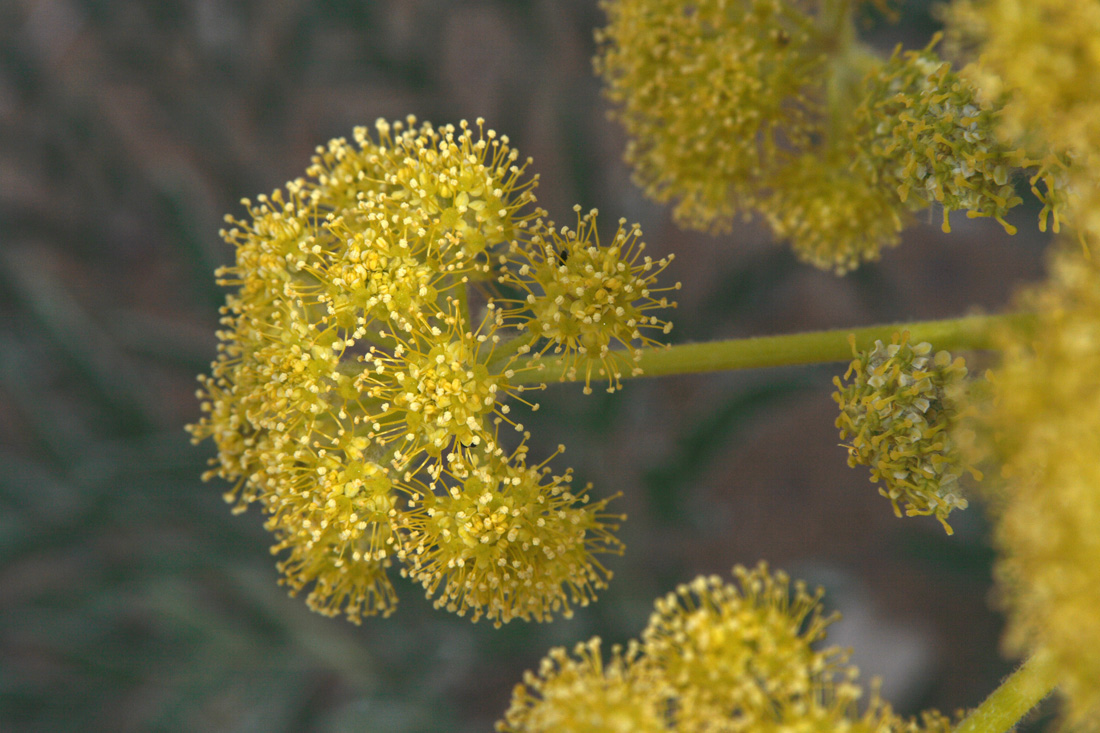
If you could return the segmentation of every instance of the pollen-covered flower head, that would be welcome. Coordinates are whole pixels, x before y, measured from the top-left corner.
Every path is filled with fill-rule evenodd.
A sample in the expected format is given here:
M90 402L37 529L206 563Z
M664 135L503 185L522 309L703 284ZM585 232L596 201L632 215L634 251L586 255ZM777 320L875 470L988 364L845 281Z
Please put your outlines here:
M589 554L620 549L601 502L586 503L586 491L568 491L569 473L548 479L541 467L526 469L522 450L506 460L496 438L501 423L524 429L510 414L509 397L522 403L513 362L548 336L518 327L522 320L513 307L509 324L497 302L492 267L531 248L541 254L524 255L533 264L544 251L546 213L535 206L535 180L506 138L478 124L436 127L410 117L406 123L377 122L374 136L357 127L353 144L341 138L319 148L305 177L251 203L245 220L230 218L222 236L236 248L236 262L218 271L219 284L235 288L222 311L218 355L199 391L204 417L189 429L195 441L211 437L219 452L205 478L219 476L233 485L226 497L238 511L258 502L267 516L286 585L294 592L308 590L311 608L352 618L391 611L396 598L385 571L417 535L414 574L429 584L439 551L457 552L448 531L474 531L462 518L477 517L481 543L466 556L467 570L453 572L441 589L449 606L497 620L540 618L590 600L609 575ZM639 258L636 236L619 233L611 261L625 262L624 269L592 274L603 288L572 297L583 306L563 309L556 327L575 336L567 348L591 350L605 367L619 358L602 347L617 340L625 347L644 329L667 327L651 315L653 276L666 264ZM465 498L494 494L494 502L465 505ZM500 538L491 533L504 515L511 524ZM482 563L486 547L498 553L492 569ZM448 510L465 514L445 519L438 509L449 502ZM448 486L440 497L428 498L436 484ZM578 263L589 253L576 248Z
M802 583L791 584L784 572L771 573L763 563L753 570L736 567L734 584L715 577L700 577L659 601L640 642L630 641L625 652L614 648L609 663L602 662L598 638L577 646L572 657L563 649L554 649L541 663L537 675L529 671L513 693L512 704L497 729L509 733L525 731L790 731L839 731L889 733L949 730L942 717L931 711L919 722L901 720L872 692L865 704L856 706L864 692L856 682L857 670L846 663L846 654L835 647L819 648L831 619L822 614L819 591L811 595Z
M943 231L950 231L948 213L962 209L970 216L989 216L1000 222L1011 234L1016 230L1003 219L1009 210L1021 202L1010 180L1013 169L1028 162L1022 152L1002 144L995 134L996 117L992 109L979 102L974 85L954 71L949 63L939 59L930 46L919 52L896 53L867 79L865 96L852 118L866 144L857 147L861 154L857 164L887 187L894 189L901 201L914 210L937 204L943 207Z
M998 335L1004 361L990 374L995 401L985 420L996 439L994 450L1002 465L1003 480L991 494L996 520L995 541L1001 557L996 567L1002 597L1008 611L1007 646L1019 654L1049 653L1060 674L1059 687L1069 701L1069 722L1073 723L1100 720L1100 511L1100 261L1083 256L1077 245L1063 245L1052 260L1050 280L1027 293L1022 302L1037 314L1034 325L1009 328Z
M403 555L409 576L423 584L429 597L437 593L436 605L461 614L471 613L474 621L483 615L498 625L516 618L546 621L554 614L571 615L572 604L587 605L611 575L594 556L601 553L620 553L623 545L612 535L622 517L605 512L607 501L589 502L588 488L573 490L571 473L554 476L544 465L526 466L526 445L508 457L498 450L487 454L472 454L467 465L455 464L437 483L421 488L405 518L407 534Z
M877 340L870 350L857 351L854 346L855 356L843 378L833 378L838 390L832 395L841 410L836 423L849 454L849 466L866 465L871 467L871 481L881 482L880 494L890 499L899 518L903 505L907 515L935 515L950 535L947 517L953 509L965 509L968 503L959 490L959 480L966 469L979 478L980 474L970 466L955 436L966 409L959 401L959 392L967 373L963 360L943 351L932 353L931 343L910 344L908 331L894 336L890 345Z
M306 602L310 609L327 616L344 615L351 623L359 624L364 616L389 615L395 608L398 597L386 572L392 562L388 559L375 559L370 556L369 542L347 541L334 527L315 538L279 529L274 532L278 541L272 548L273 553L287 553L276 565L283 576L280 583L289 587L291 595L296 595L304 589L308 589Z
M345 434L323 446L319 439L312 445L287 447L287 463L266 466L262 474L267 490L261 498L269 518L265 524L269 530L298 538L303 545L321 541L322 536L357 545L350 552L375 560L384 560L393 553L393 530L391 523L395 515L396 488L387 466L371 461L370 442L363 437Z
M882 249L897 245L907 212L894 193L873 180L863 168L850 166L854 151L831 151L822 155L808 153L792 161L773 177L770 194L761 200L758 208L765 216L777 238L789 239L798 258L816 267L842 275L865 262L879 259Z
M507 257L502 256L500 282L520 289L526 296L522 302L505 313L505 321L527 332L539 345L532 348L537 354L558 353L567 366L563 377L574 378L582 372L587 393L593 373L608 382L610 392L619 387L624 368L635 374L641 372L631 363L637 359L639 345L659 345L649 333L668 334L672 325L649 312L676 306L660 293L680 287L658 288L656 278L673 260L673 255L657 260L645 255L639 226L627 228L621 219L610 243L601 244L596 225L596 209L582 216L577 206L577 229L555 228L552 222L539 228L529 247L513 245Z
M396 323L403 331L410 332L422 326L421 314L434 312L441 290L452 288L456 272L474 271L474 265L459 252L449 253L432 247L430 242L415 238L379 236L390 227L383 213L362 221L335 217L324 225L333 236L342 239L346 247L340 258L334 258L323 266L313 266L310 271L318 278L316 298L334 317L335 322L353 331L358 319L366 314L372 319Z
M355 418L370 430L366 434L379 444L392 446L394 468L407 469L423 451L438 459L444 450L453 446L459 451L493 439L490 417L506 415L511 409L497 402L509 392L508 378L512 373L506 360L491 370L489 366L497 337L481 331L493 332L499 325L499 317L491 316L477 332L468 331L458 304L452 300L447 303L448 311L422 332L410 333L407 338L385 334L397 342L390 350L374 346L361 359L364 367L354 380L361 414Z
M735 211L752 198L764 175L782 155L784 147L804 144L814 128L811 98L804 92L820 72L822 54L812 49L813 23L794 0L705 0L688 4L671 0L604 0L609 24L596 34L601 49L595 63L606 84L606 93L630 139L625 155L638 183L655 201L676 201L674 214L679 224L705 230L729 230Z
M355 148L341 138L319 148L304 182L312 203L324 210L336 212L357 220L370 219L372 213L384 213L392 229L391 236L408 227L409 240L423 239L462 258L474 257L492 245L512 240L536 213L530 206L535 202L533 191L539 177L524 175L529 159L522 161L507 137L483 128L483 120L477 120L477 134L463 121L458 127L447 125L437 128L429 123L416 124L416 118L410 116L405 124L380 120L376 123L377 143L372 139L366 127L354 129Z
M642 636L646 661L660 669L674 693L678 718L697 725L712 721L707 730L743 729L748 730L769 729L773 726L813 724L815 730L848 722L862 691L854 682L856 670L846 665L844 655L838 648L817 648L831 619L823 616L820 603L821 591L811 595L800 581L792 589L788 576L783 572L771 573L763 563L752 571L738 566L734 571L738 582L732 584L716 576L700 577L656 602L656 608ZM713 724L724 720L729 727Z
M368 440L346 434L327 445L286 447L286 463L268 466L252 481L262 481L266 490L259 498L268 516L264 526L277 538L272 553L287 552L277 565L292 596L308 588L307 603L311 609L330 616L343 614L355 624L364 616L378 614L388 615L394 610L396 594L386 572L396 554L395 509L396 491L385 467L370 460Z
M598 637L577 645L571 655L563 648L552 649L542 661L537 674L529 671L525 673L523 683L515 686L510 707L495 727L499 733L653 733L670 730L661 681L643 664L638 664L639 649L633 642L624 653L621 648L613 647L610 660L604 663Z

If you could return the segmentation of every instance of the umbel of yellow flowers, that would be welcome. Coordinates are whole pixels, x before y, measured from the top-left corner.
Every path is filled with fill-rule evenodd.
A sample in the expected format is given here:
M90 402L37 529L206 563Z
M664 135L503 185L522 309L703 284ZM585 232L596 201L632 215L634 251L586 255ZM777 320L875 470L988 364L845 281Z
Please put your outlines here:
M558 355L568 374L617 386L624 369L635 370L636 349L671 327L650 312L669 305L654 282L670 260L645 257L640 229L621 223L609 243L599 244L594 211L578 218L577 228L556 227L536 205L534 177L504 136L465 124L438 128L409 119L407 124L378 121L376 138L360 127L352 144L340 138L319 149L304 177L247 206L247 219L230 218L222 236L236 248L236 264L219 270L219 284L235 288L222 311L219 352L199 391L204 417L189 429L196 441L211 437L219 452L207 477L219 476L233 484L226 497L240 511L257 502L265 513L285 582L294 593L305 589L312 609L351 618L392 611L397 598L386 571L396 561L441 607L499 624L514 618L544 620L590 601L611 575L594 555L622 550L613 533L621 517L605 512L606 500L589 502L587 488L572 488L570 471L554 476L544 462L528 466L526 436L508 401L526 402L516 378L517 358L527 353ZM505 426L520 433L509 449L499 435Z
M528 672L513 693L511 705L496 728L502 733L647 733L653 731L849 731L853 733L949 732L949 720L931 710L919 720L902 720L874 693L864 702L857 670L847 662L846 653L837 647L822 646L832 616L826 617L821 610L821 590L811 595L801 581L792 585L785 572L770 572L763 562L754 569L734 568L734 584L715 576L699 577L659 600L639 641L631 641L626 649L613 647L609 661L604 662L598 637L576 647L571 655L563 648L553 649L540 665L537 673Z
M607 83L607 95L630 136L626 156L640 185L657 201L675 201L676 221L701 229L727 231L740 201L753 202L772 171L785 159L784 145L806 146L817 129L820 102L811 89L826 59L815 43L813 22L787 0L706 0L687 5L677 0L620 0L602 3L610 23L596 34L602 51L594 63Z

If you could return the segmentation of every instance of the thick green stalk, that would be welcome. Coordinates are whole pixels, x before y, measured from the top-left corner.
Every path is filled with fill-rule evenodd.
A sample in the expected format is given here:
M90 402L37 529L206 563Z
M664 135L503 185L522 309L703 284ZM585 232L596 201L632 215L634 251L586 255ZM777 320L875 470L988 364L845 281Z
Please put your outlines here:
M1016 723L1055 687L1057 668L1044 655L1035 655L1010 676L977 708L970 713L955 729L954 733L1000 733L1011 730Z
M646 376L657 376L829 362L849 361L853 356L848 336L854 333L857 349L869 348L876 339L889 341L893 333L909 330L912 343L928 341L938 350L993 349L991 334L994 326L1011 322L1021 326L1032 322L1029 313L992 316L974 316L954 319L878 325L869 327L677 345L666 348L659 347L643 349L638 365ZM524 384L559 381L584 381L583 369L572 380L564 379L565 366L553 358L520 359L512 366L516 373L513 384ZM629 377L629 370L624 370L623 378Z

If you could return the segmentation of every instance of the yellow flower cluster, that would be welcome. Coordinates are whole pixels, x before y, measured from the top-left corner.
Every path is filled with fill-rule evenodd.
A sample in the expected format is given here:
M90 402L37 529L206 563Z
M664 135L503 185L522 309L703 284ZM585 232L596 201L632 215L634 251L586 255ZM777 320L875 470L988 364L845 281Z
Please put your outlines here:
M855 269L864 262L879 259L882 249L898 245L900 232L909 215L893 191L877 183L865 169L849 165L857 155L858 145L845 154L839 150L801 156L782 169L775 177L773 190L758 206L777 237L788 239L798 259L824 270L832 270L839 276Z
M1044 180L1047 192L1035 191L1057 215L1065 209L1058 202L1069 194L1053 160L1033 159L995 135L1000 112L993 102L978 99L976 88L927 47L921 52L897 53L885 63L854 39L853 4L790 0L708 0L687 5L669 0L604 0L609 25L597 33L599 54L594 62L629 138L626 157L640 186L657 202L675 201L674 216L680 225L711 231L728 231L737 212L761 214L778 238L789 239L799 258L841 275L895 245L910 212L936 205L943 208L943 229L949 231L948 213L955 210L995 218L1012 233L1004 214L1021 202L1011 181L1015 171L1045 163L1032 181Z
M516 685L511 705L503 720L497 723L496 730L509 733L555 733L562 730L571 733L651 733L669 730L662 681L640 662L640 649L634 641L625 652L616 646L608 663L603 662L600 638L594 637L589 642L577 644L572 656L563 648L553 648L541 662L538 674L526 673L524 684Z
M505 312L505 319L546 342L539 355L549 350L562 355L569 366L563 377L576 378L578 365L584 370L585 390L588 394L593 369L609 380L608 392L618 388L624 366L634 374L641 373L635 364L639 346L659 344L641 330L669 333L672 325L646 312L675 306L664 297L654 298L655 293L679 288L679 284L663 290L652 287L657 275L671 263L673 255L656 261L642 254L645 248L638 225L627 229L623 218L609 246L601 247L595 225L596 209L582 216L577 205L578 229L548 227L547 235L535 237L528 248L513 242L510 253L512 261L523 264L502 270L500 281L528 293L521 303ZM624 349L611 350L615 342Z
M630 136L625 159L633 166L636 180L657 202L677 201L674 214L680 225L726 232L738 207L752 200L788 147L806 145L813 130L815 100L804 92L818 74L824 56L813 47L813 22L791 0L704 0L685 5L677 0L604 0L609 25L596 34L601 51L594 64L607 83L607 95L616 105L615 112Z
M554 348L585 370L618 382L613 364L632 361L643 329L669 330L667 323L645 313L668 302L652 298L655 277L669 262L640 259L639 231L620 229L611 247L598 244L594 212L567 238L563 267L537 265L562 238L535 203L535 184L507 138L483 127L418 125L413 117L406 123L377 122L377 138L356 128L354 145L340 138L319 149L305 177L247 206L247 220L229 218L223 237L236 248L236 264L218 271L219 283L237 288L223 308L218 357L199 391L204 417L189 428L195 441L211 437L219 450L208 477L219 476L234 484L227 496L239 512L258 502L275 537L280 569L292 593L308 589L310 607L357 621L364 615L392 612L396 597L386 571L395 560L447 609L500 623L516 618L543 620L590 600L611 575L592 554L621 551L605 501L588 503L586 490L570 491L571 475L551 476L545 464L527 465L526 435L505 401L524 390L515 384L517 355ZM500 298L498 286L534 283L522 304ZM524 434L509 453L497 437L502 423ZM613 341L626 349L623 357L608 348Z
M491 455L483 463L473 459L468 470L463 470L448 491L434 491L429 488L419 491L405 518L407 537L400 555L406 563L405 574L422 583L430 595L439 590L436 606L463 615L470 611L475 621L483 614L492 619L528 618L543 621L569 607L570 602L584 606L595 597L594 589L603 587L611 574L591 556L596 553L621 552L621 545L612 533L618 526L608 523L623 518L602 512L608 500L588 504L587 488L575 493L570 490L571 473L546 478L550 471L544 465L529 467L524 462L525 445L511 456Z
M598 637L576 647L572 656L563 648L553 649L535 674L528 672L514 691L511 706L496 728L503 733L548 733L552 731L707 731L816 730L884 733L951 730L945 718L935 713L926 714L921 723L900 719L874 694L860 713L856 706L864 691L856 681L857 671L838 647L820 647L832 617L822 616L820 591L811 595L800 581L792 586L784 572L771 573L762 562L756 569L735 568L736 584L714 576L700 577L658 601L640 642L631 641L626 650L614 647L609 663L603 663Z
M1005 358L990 376L995 400L984 419L1005 480L989 492L997 523L994 535L1001 557L996 567L1009 617L1006 643L1016 652L1049 657L1059 674L1059 688L1068 700L1068 721L1078 730L1100 730L1100 577L1097 560L1100 555L1100 374L1100 267L1088 253L1063 245L1053 253L1049 281L1024 294L1024 305L1037 313L1035 326L1005 329L998 335ZM957 0L946 14L955 45L974 52L977 61L965 69L986 98L1004 107L997 133L1009 144L1021 144L1044 162L1032 182L1045 181L1044 203L1058 232L1060 219L1069 224L1086 246L1100 237L1100 87L1095 83L1100 65L1100 4L1091 0Z
M903 504L907 515L935 515L949 534L953 532L946 519L953 509L965 509L969 503L960 493L959 480L965 469L980 477L970 465L954 437L965 411L958 394L968 372L961 357L954 359L944 350L933 355L931 343L909 344L909 333L895 334L889 346L878 340L870 350L857 352L842 380L833 378L838 390L832 395L841 410L836 422L849 453L849 466L870 465L872 481L883 483L878 492L891 501L897 516L901 517Z
M1100 564L1100 327L1100 263L1084 256L1077 247L1064 247L1053 257L1050 280L1027 294L1024 302L1038 313L1035 326L1001 332L1004 360L990 376L996 400L986 419L996 438L995 451L1002 464L1004 480L991 498L997 521L995 538L1001 557L996 568L1009 614L1007 642L1015 652L1050 654L1061 676L1059 686L1068 699L1071 723L1092 721L1082 729L1100 730Z

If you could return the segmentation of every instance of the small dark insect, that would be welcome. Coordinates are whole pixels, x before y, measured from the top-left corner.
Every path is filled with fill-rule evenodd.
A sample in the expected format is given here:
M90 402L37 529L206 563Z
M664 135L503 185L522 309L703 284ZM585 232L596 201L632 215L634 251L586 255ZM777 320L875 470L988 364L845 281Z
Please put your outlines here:
M558 261L560 265L564 265L567 261L569 256L569 250L563 248L562 250L558 251L557 256Z

